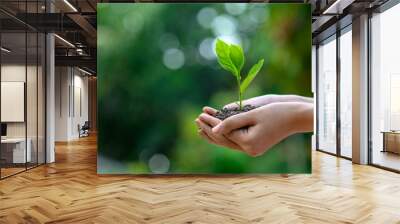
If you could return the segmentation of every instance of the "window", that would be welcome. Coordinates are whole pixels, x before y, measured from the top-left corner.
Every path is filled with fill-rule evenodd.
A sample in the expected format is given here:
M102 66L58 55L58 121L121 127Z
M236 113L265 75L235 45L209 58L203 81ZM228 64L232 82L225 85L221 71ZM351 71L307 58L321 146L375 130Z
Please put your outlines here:
M340 152L341 156L352 158L352 35L351 26L349 26L343 30L340 39L340 104Z
M400 46L399 42L400 38L400 31L397 24L400 20L400 4L399 4L381 13L373 15L371 19L371 79L370 118L371 122L370 129L372 145L370 157L373 164L393 169L400 170L400 75L400 67L399 58Z
M336 36L333 36L325 42L319 45L318 50L318 59L317 57L318 65L318 113L318 149L324 151L332 153L336 153Z

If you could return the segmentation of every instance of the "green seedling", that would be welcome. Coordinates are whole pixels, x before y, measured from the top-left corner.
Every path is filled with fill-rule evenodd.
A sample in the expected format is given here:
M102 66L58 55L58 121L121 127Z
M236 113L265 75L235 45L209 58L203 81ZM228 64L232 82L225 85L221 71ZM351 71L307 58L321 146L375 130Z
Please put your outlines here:
M245 59L242 47L238 45L232 44L228 44L221 40L217 38L216 45L216 52L219 64L224 69L230 72L236 79L238 87L239 103L239 109L242 110L242 97L244 93L250 84L254 79L262 67L265 59L260 59L257 63L252 66L247 75L245 79L242 81L241 71L244 65Z

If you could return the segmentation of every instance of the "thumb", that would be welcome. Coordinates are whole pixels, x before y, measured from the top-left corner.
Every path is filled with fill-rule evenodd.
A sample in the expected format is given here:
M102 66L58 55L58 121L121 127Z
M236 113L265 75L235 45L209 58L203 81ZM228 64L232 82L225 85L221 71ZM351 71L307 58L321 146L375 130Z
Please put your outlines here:
M239 107L239 102L234 102L229 104L228 104L223 107L225 109L235 109Z
M239 129L253 124L253 119L251 115L253 113L241 113L243 114L238 114L230 117L226 119L212 129L213 132L217 134L227 134L231 132L233 130Z

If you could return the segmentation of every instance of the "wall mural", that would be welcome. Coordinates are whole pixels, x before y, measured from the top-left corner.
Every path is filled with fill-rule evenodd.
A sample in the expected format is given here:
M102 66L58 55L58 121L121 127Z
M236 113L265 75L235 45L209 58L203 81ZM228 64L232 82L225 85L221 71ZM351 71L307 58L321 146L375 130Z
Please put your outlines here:
M231 174L254 173L311 173L311 133L293 134L276 142L266 151L250 152L235 141L233 132L221 133L230 144L216 144L214 137L207 138L207 131L218 133L218 128L209 129L201 119L202 112L210 115L208 119L216 125L243 114L260 112L264 108L255 101L246 101L246 99L269 94L278 95L290 94L311 97L311 7L306 4L214 3L185 4L175 3L151 3L123 4L101 3L98 7L98 105L99 109L98 174L212 174L222 173ZM286 126L274 128L270 134L262 137L266 142ZM281 116L269 116L262 120L267 123L282 119L286 111ZM253 131L250 125L236 130L238 134ZM243 105L233 103L227 108L221 110L225 105L243 99ZM216 115L211 108L220 110Z

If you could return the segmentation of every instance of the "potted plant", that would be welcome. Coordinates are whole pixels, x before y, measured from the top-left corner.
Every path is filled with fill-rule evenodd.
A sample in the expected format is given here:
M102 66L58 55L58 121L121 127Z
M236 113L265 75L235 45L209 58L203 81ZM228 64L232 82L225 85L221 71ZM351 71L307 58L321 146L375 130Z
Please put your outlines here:
M241 71L244 65L245 59L242 47L238 45L225 43L225 42L217 38L215 49L217 56L218 61L221 67L226 70L230 72L235 78L237 83L238 91L238 108L224 108L216 113L216 117L222 120L234 115L255 109L256 107L249 105L243 105L243 95L246 90L250 84L254 79L262 67L265 59L260 59L257 63L252 66L247 75L243 80Z

